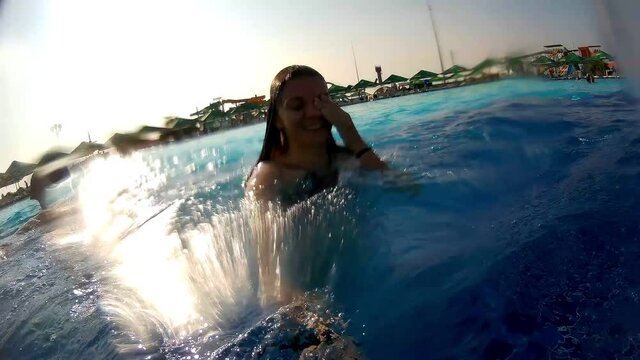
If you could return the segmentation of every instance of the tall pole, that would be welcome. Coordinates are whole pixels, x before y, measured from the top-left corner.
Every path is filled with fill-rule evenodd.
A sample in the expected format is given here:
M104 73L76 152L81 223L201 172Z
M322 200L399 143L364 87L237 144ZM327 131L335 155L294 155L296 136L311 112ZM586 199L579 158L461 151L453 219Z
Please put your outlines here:
M428 4L428 8L431 22L435 39L439 58L441 69L441 73L443 73L444 72L443 63L440 46L439 42L438 35L433 17L432 12L431 6L432 5Z
M354 65L357 78L358 83L360 80L358 70L357 63L355 55L355 53L354 48L352 43L351 45L353 58L354 60Z

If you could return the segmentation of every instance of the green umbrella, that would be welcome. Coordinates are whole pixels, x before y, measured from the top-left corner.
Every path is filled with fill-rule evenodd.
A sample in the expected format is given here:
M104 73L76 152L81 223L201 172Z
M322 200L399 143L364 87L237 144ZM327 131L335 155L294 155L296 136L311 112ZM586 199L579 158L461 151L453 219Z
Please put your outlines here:
M497 60L492 58L489 58L481 62L472 68L473 71L476 72L484 70L484 69L492 67L497 65L501 63Z
M470 74L463 74L463 72L459 72L455 74L449 78L447 79L455 79L464 78L468 76Z
M584 64L603 64L605 60L605 59L596 55L586 58L584 58Z
M531 62L532 65L545 66L554 66L556 65L555 61L554 61L548 57L544 56L539 56Z
M464 67L457 65L453 65L453 66L449 68L442 73L442 75L455 74L469 70Z
M420 70L420 71L410 78L412 80L430 78L436 77L438 74L425 70Z
M394 74L392 74L385 80L380 84L388 84L402 82L408 81L408 79L404 77Z
M437 76L439 77L430 78L431 82L441 82L447 80L447 78L443 76Z
M614 60L614 57L604 51L600 50L593 56L596 57L597 57L603 60L607 60L612 61Z
M377 85L373 82L363 79L361 80L350 89L353 90L359 90L364 89L368 87L373 87Z
M329 87L328 92L331 96L332 95L346 92L348 90L347 87L345 87L338 85L333 84Z
M559 60L560 63L565 64L580 64L585 62L585 58L582 57L572 52L571 52Z

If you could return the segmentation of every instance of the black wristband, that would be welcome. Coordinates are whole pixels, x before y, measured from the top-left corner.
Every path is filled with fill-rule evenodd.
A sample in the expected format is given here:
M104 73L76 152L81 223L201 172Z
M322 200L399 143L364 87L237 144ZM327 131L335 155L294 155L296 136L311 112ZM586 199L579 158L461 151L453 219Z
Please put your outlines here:
M366 147L362 149L355 153L355 158L359 159L361 157L367 152L372 150L371 147Z

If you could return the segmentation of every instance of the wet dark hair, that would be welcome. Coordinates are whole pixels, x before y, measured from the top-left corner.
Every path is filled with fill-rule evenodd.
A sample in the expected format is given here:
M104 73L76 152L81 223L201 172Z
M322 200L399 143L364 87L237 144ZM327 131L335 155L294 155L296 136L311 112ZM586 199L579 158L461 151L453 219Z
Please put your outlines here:
M285 132L282 132L282 142L280 129L276 126L276 122L278 115L277 108L281 101L280 97L287 82L294 79L309 77L318 77L325 79L319 72L309 66L301 65L290 65L279 71L271 83L269 105L266 116L266 129L262 149L259 156L256 165L263 161L267 161L272 159L275 152L285 153L288 149L288 140ZM332 133L330 134L327 143L327 151L331 159L336 154L341 152L350 153L349 149L337 145ZM250 178L256 166L254 166L246 179Z

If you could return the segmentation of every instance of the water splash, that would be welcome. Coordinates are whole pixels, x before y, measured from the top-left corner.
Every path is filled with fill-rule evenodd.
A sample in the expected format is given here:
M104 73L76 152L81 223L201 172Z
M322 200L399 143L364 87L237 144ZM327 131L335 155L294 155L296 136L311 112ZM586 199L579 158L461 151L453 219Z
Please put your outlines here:
M115 157L97 160L88 167L78 191L78 201L82 230L55 238L58 244L81 243L88 255L101 264L100 306L122 331L119 347L124 353L154 352L159 347L197 335L202 343L238 327L252 326L275 305L286 304L311 289L329 286L332 282L344 242L354 238L356 212L350 209L354 195L343 188L328 192L286 210L274 205L266 207L247 200L231 201L226 204L182 190L172 196L167 196L167 188L174 186L168 179L164 170L148 159L136 156L128 158ZM247 314L256 314L252 319L247 319Z

